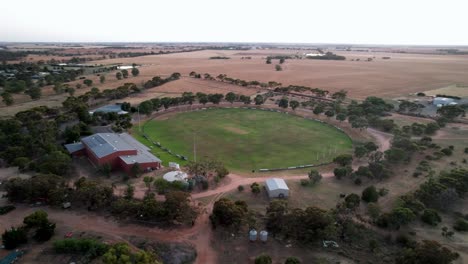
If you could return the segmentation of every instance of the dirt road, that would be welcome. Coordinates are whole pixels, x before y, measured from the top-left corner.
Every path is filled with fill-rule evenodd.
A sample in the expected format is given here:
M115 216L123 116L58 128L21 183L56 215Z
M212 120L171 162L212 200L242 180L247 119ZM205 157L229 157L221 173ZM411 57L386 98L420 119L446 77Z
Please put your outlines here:
M167 230L168 229L152 228L136 224L120 223L112 218L85 211L67 211L45 207L41 208L47 211L51 220L64 230L79 232L82 231L89 231L105 234L114 240L127 242L126 237L135 236L165 242L189 242L197 249L197 259L195 263L200 264L217 263L217 255L212 246L213 240L213 236L209 218L214 202L221 197L224 193L234 190L240 185L249 185L255 182L262 182L272 176L256 177L247 177L236 174L230 174L225 181L226 183L213 190L193 194L191 197L195 199L207 197L211 197L193 226ZM20 225L24 217L40 208L19 205L16 210L4 216L0 217L0 232L9 227ZM385 151L390 147L391 135L372 129L366 131L373 136L377 141L381 151ZM277 176L281 179L294 180L306 179L308 176L304 174L295 174L292 170L291 175ZM322 173L323 177L333 177L332 171ZM360 164L353 164L354 168Z

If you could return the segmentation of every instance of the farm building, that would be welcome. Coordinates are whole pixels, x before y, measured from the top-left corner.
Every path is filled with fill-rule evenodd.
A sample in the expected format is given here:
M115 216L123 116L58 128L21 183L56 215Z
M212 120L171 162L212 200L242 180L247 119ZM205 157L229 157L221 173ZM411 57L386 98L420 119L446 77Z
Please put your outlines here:
M129 113L127 111L123 111L121 107L121 104L112 104L114 105L109 105L103 106L94 110L89 112L90 115L92 115L97 112L108 113L113 112L118 114L120 115Z
M82 138L81 142L64 145L65 147L72 156L87 156L90 161L96 166L101 166L105 164L110 164L113 170L121 169L129 174L135 163L138 163L141 169L145 171L149 171L161 168L161 160L150 153L150 149L142 144L126 133L117 134L115 133L98 133L96 134Z
M442 97L435 97L432 102L433 105L438 106L440 105L441 106L451 105L456 104L455 99Z
M266 180L266 189L270 198L284 198L289 196L289 189L284 180L282 179L276 178L273 178Z

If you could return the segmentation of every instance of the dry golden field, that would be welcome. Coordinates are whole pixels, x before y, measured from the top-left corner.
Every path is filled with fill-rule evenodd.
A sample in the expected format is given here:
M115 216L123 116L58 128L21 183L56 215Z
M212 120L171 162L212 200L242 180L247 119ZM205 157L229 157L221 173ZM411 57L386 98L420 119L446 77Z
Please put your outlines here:
M416 92L430 90L450 85L455 83L468 84L468 56L390 53L375 52L351 52L339 51L335 53L348 57L346 61L326 61L305 59L301 60L287 60L283 65L283 71L276 72L274 67L279 61L273 60L272 64L265 64L265 57L272 54L282 54L289 55L302 54L306 51L280 50L260 50L238 51L205 50L194 52L163 55L155 55L132 58L101 60L98 62L105 64L121 63L128 64L135 63L142 64L146 75L158 75L179 72L187 76L192 70L201 73L209 73L214 76L223 73L231 77L247 80L270 81L276 81L287 85L291 84L322 88L334 91L342 89L348 90L351 98L361 99L371 95L390 98ZM228 60L209 60L210 56L226 56L232 58ZM242 60L241 57L251 56L252 60ZM374 58L372 62L363 61L368 58ZM350 61L359 57L360 61ZM392 57L385 60L381 57Z

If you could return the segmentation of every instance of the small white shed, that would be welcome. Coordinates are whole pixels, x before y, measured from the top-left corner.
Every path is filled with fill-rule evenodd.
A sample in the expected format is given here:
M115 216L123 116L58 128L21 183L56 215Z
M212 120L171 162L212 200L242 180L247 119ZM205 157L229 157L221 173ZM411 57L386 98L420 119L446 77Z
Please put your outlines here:
M270 198L284 198L289 196L289 189L284 180L282 179L276 178L273 178L266 180L266 189Z

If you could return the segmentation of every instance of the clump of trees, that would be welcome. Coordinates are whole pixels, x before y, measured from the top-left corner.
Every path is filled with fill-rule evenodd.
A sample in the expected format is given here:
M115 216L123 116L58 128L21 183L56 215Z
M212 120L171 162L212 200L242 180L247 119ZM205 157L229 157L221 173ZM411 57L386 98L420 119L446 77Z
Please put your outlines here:
M233 201L227 198L221 198L214 203L212 214L210 216L210 220L213 228L220 226L228 228L238 229L241 225L245 223L247 218L248 212L248 208L247 204L243 201Z
M201 186L202 189L207 189L212 182L216 183L227 176L229 173L229 171L222 162L219 161L206 159L207 160L196 161L198 162L190 161L187 165L187 170L190 175L192 175L193 184Z
M39 210L25 217L23 221L23 226L16 228L12 227L10 230L6 230L2 235L2 242L6 249L13 249L23 244L27 243L28 239L28 233L34 231L33 238L39 242L48 241L54 234L56 225L48 220L48 215L45 211Z
M338 55L331 52L326 52L324 55L320 56L309 56L305 57L308 59L325 60L344 60L347 58L344 56Z

